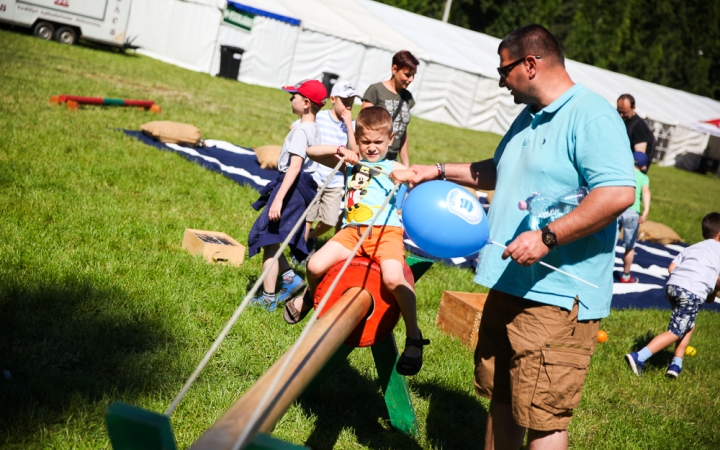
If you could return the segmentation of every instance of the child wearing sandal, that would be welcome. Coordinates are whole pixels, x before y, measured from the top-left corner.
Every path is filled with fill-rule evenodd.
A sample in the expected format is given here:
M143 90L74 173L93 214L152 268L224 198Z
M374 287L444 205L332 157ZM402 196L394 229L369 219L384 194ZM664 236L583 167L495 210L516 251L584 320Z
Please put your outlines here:
M307 266L307 278L308 288L304 294L287 302L284 311L284 319L292 325L302 320L312 308L315 289L323 275L336 264L346 260L377 213L377 218L370 232L358 251L357 256L367 257L380 265L383 283L394 296L401 310L406 327L406 339L405 348L396 366L397 372L403 375L415 375L421 370L423 346L428 345L430 341L423 338L417 322L415 292L405 279L403 269L405 260L403 237L403 226L399 218L394 198L382 211L378 211L396 182L410 181L415 175L399 162L384 160L394 137L391 116L384 108L370 107L362 110L356 120L356 135L361 161L355 153L342 146L315 146L308 148L308 155L319 163L331 167L336 165L339 157L344 157L347 174L345 215L343 221L343 229L330 240L309 259Z
M303 279L294 273L284 255L280 255L277 266L274 264L273 257L282 242L286 239L293 227L316 195L317 185L312 176L318 164L308 158L306 152L309 146L321 144L320 131L315 121L316 115L325 103L327 92L323 84L316 80L307 80L292 86L286 86L281 89L291 93L292 112L300 117L300 123L295 126L286 137L278 161L279 177L260 191L261 196L252 206L256 211L265 207L253 226L248 236L249 258L263 250L263 270L267 270L272 265L263 284L263 292L251 300L251 305L262 307L271 312L276 310L277 304L287 300L304 287ZM303 226L295 234L288 244L295 259L302 260L307 257L308 251ZM282 285L279 295L275 297L276 281L281 274Z

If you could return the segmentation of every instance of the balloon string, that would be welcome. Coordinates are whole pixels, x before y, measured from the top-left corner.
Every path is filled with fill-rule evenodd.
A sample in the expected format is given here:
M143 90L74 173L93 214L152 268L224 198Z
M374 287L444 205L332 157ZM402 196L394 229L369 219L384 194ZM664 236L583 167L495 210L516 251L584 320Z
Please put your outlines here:
M561 273L569 277L579 281L593 287L597 289L599 288L598 286L569 273L553 266L546 263L542 261L538 261L539 264L553 270ZM488 242L494 245L507 249L507 246L504 245L492 240L488 240Z

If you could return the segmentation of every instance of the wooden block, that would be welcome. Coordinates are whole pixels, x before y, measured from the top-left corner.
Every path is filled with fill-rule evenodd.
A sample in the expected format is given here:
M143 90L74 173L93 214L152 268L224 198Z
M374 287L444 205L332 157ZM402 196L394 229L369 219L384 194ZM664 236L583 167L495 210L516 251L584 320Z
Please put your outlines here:
M192 229L186 229L184 235L182 247L194 255L203 255L207 262L224 263L229 263L236 266L242 265L246 248L228 235L222 232L209 231Z
M447 334L458 338L469 348L473 351L477 343L477 335L481 317L487 294L470 293L451 291L443 291L442 297L436 321L436 325Z

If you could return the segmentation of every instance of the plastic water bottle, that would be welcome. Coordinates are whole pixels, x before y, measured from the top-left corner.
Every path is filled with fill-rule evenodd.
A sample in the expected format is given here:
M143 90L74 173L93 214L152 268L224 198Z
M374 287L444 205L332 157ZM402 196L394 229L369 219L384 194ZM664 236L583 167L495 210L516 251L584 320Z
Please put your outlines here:
M536 230L541 228L569 213L574 210L587 195L589 191L587 187L581 187L559 195L540 192L534 193L525 200L519 202L518 206L520 210L527 210L530 215L530 228Z

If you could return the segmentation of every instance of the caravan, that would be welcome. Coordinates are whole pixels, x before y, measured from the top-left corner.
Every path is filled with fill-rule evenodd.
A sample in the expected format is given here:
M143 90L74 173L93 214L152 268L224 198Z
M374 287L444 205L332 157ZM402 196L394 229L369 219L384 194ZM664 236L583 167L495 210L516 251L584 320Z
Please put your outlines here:
M31 28L34 35L46 40L54 39L59 42L70 45L76 43L79 38L124 48L132 47L127 37L126 32L130 10L131 0L0 0L0 21Z

